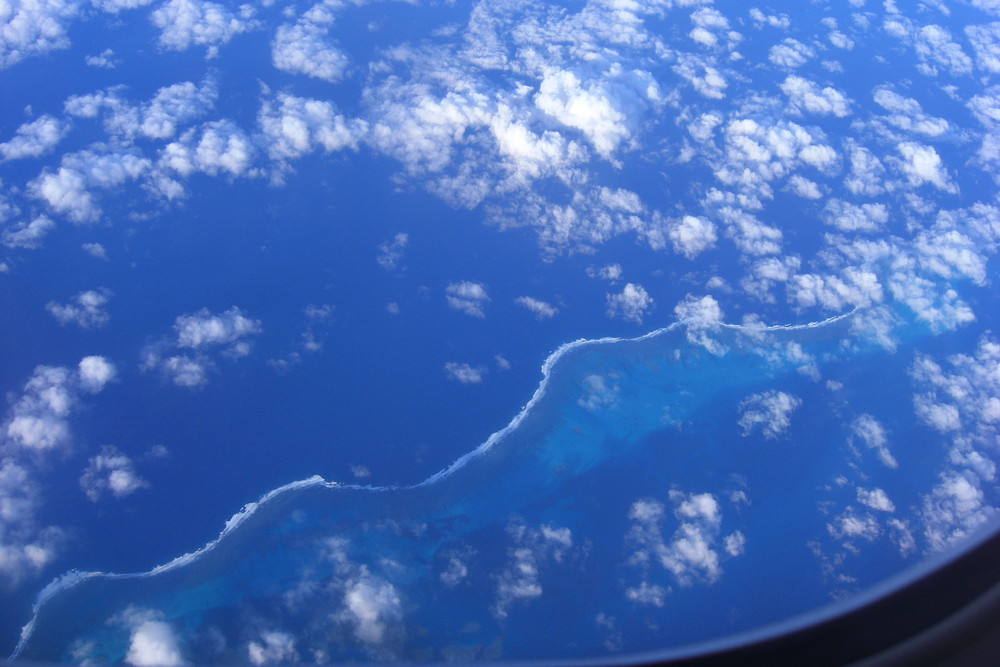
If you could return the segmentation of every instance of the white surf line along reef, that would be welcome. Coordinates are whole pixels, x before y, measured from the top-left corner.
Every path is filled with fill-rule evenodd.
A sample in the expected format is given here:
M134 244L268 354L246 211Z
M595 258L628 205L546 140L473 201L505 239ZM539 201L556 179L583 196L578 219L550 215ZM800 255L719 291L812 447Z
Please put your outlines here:
M59 576L43 588L33 606L33 617L23 626L20 639L9 659L16 660L32 634L40 611L44 604L62 591L68 590L87 580L100 577L114 580L151 577L192 563L213 549L228 535L269 502L287 493L307 488L324 486L331 489L388 492L426 487L454 474L474 459L482 455L515 430L545 394L555 364L567 353L584 346L643 341L668 333L688 324L692 320L679 320L671 324L634 338L608 337L593 339L579 339L563 344L550 354L541 366L542 378L531 398L505 427L495 432L477 447L457 459L447 467L418 483L410 485L359 485L328 481L319 475L285 484L266 493L257 500L246 504L227 521L218 536L197 550L184 554L144 572L122 573L71 570ZM860 310L856 307L850 311L821 320L802 324L785 324L754 327L755 332L804 330L824 327L852 316ZM710 328L745 329L747 324L712 323Z

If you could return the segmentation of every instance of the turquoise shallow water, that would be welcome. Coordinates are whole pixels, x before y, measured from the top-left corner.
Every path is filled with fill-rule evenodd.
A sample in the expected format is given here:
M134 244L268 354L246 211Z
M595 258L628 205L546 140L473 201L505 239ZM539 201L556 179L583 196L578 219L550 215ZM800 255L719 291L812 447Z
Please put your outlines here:
M146 574L71 574L47 588L15 656L26 659L116 662L125 659L144 633L164 631L185 661L234 662L265 656L317 661L329 659L469 659L586 656L684 646L777 622L860 590L911 564L891 543L857 536L845 551L836 528L838 511L870 516L854 497L856 484L889 489L903 515L914 510L935 475L897 475L860 447L850 428L857 415L876 412L907 445L899 460L941 457L940 447L915 421L908 401L885 401L885 394L907 392L912 340L891 352L853 334L855 313L812 325L760 329L726 326L703 332L676 325L635 340L582 341L562 347L543 366L543 380L532 399L507 427L441 473L408 488L345 486L316 477L275 490L234 517L214 543ZM787 411L767 412L785 398ZM888 522L876 528L888 537Z

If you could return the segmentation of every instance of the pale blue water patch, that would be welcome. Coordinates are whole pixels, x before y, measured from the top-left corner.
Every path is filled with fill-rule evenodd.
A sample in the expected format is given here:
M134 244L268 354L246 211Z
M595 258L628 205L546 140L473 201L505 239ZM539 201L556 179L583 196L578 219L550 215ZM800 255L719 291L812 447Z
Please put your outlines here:
M293 635L300 659L420 659L581 656L679 646L757 627L815 608L829 600L829 584L808 544L824 536L826 517L817 513L833 470L843 463L847 424L844 404L781 352L793 341L817 361L820 372L865 368L880 350L858 339L847 354L841 344L850 337L850 316L809 327L768 329L760 340L737 326L708 332L728 352L719 356L688 340L685 328L676 325L639 339L580 342L564 346L545 363L542 385L510 425L442 472L412 487L344 487L316 478L276 491L232 520L218 540L199 552L146 574L89 576L49 587L18 650L18 657L35 660L123 660L140 617L162 619L176 634L184 659L197 662L246 662L248 647L268 631ZM786 429L772 438L738 423L747 396L782 391L802 402ZM906 564L881 553L872 571L881 576ZM658 518L643 529L635 504L660 507ZM798 573L796 589L774 597L790 570ZM700 518L691 508L709 498L714 509Z

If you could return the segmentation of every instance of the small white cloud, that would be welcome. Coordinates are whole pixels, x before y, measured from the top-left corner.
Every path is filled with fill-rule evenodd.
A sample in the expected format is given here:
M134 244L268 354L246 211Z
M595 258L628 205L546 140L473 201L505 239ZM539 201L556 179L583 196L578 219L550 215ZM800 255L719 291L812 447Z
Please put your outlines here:
M818 184L797 174L794 174L788 178L788 185L790 190L800 197L811 200L816 200L822 198L823 194L818 185Z
M540 320L553 318L558 313L558 309L547 302L528 296L521 296L514 300L517 304L525 308L534 314L536 318Z
M940 189L950 193L957 193L957 187L950 179L939 155L933 147L910 142L902 142L897 145L897 149L903 159L900 163L900 167L909 180L911 185L918 186L929 183Z
M130 631L129 645L124 661L135 667L172 667L184 664L177 635L170 624L162 620L162 615L151 610L129 607L117 620Z
M614 283L621 279L623 273L621 265L616 263L597 268L593 267L587 267L586 274L592 278L599 278Z
M774 64L781 67L792 68L797 68L805 64L809 59L813 58L815 54L812 49L799 41L792 38L786 38L780 43L773 46L769 52L769 60Z
M739 404L741 415L738 422L743 429L744 436L749 435L755 428L760 427L765 437L771 439L778 437L790 426L790 416L802 403L801 399L784 392L772 390L750 395Z
M485 314L483 308L490 299L483 284L467 281L449 284L446 288L446 299L449 306L468 315L479 318L484 318Z
M790 74L780 86L781 90L788 96L790 105L793 109L820 115L833 115L837 117L844 117L850 114L850 100L838 90L828 86L821 88L812 81Z
M105 492L109 492L116 498L122 498L150 485L135 472L133 461L113 447L108 446L103 448L100 454L89 459L88 465L80 479L81 487L91 501L97 502Z
M376 576L363 572L361 576L349 583L346 588L343 601L345 608L341 615L342 619L349 621L354 626L354 634L357 639L368 644L380 644L387 633L389 623L398 622L402 615L402 601L398 592L392 584Z
M207 363L203 361L194 359L184 355L175 355L160 361L160 367L163 373L176 385L191 388L202 386L207 383Z
M231 121L214 121L197 128L192 128L182 134L178 140L165 146L160 153L159 164L184 176L200 171L213 176L224 172L233 177L248 175L256 153L256 149L251 138Z
M537 598L542 595L541 570L548 561L561 562L563 557L573 546L572 534L569 528L552 526L547 524L535 529L521 524L513 524L508 529L508 534L512 537L513 545L508 551L509 563L497 579L496 599L492 609L494 616L500 619L506 618L512 605L516 602Z
M702 346L714 354L721 354L725 353L725 347L718 342L709 337L709 333L716 330L722 324L723 311L714 297L707 295L699 298L689 294L674 309L674 313L677 320L687 327L687 339L691 342Z
M294 74L301 74L334 83L342 79L349 64L348 56L333 44L326 29L311 22L301 22L293 25L282 25L278 29L272 45L272 62L276 68Z
M687 215L671 224L668 230L668 236L672 243L675 251L689 259L694 259L698 255L714 246L717 239L716 227L711 221L703 217L698 217Z
M287 664L297 662L298 656L295 646L295 639L291 634L277 631L268 631L261 634L260 641L249 641L247 648L247 654L250 661L254 665L277 664Z
M857 489L857 498L858 502L874 510L891 513L895 511L895 506L884 491L880 488L866 489L859 487Z
M251 319L245 316L240 308L235 306L219 314L213 314L206 307L193 314L178 316L173 324L177 335L176 344L180 347L191 348L197 350L207 346L230 345L232 350L239 356L243 356L235 345L248 336L259 334L262 330L260 321Z
M403 257L407 246L409 242L409 236L405 233L397 233L391 241L384 242L378 246L378 254L376 258L379 265L383 268L390 271L395 270L399 262Z
M232 13L224 5L206 0L169 0L149 15L153 23L161 32L158 43L165 48L175 50L184 50L193 45L204 45L210 47L209 54L213 56L219 44L224 44L237 34L250 30L255 25L244 16Z
M897 468L898 464L888 447L888 436L885 427L870 414L862 414L852 422L851 428L855 436L861 439L867 448L874 451L881 462L887 467L893 469Z
M96 394L103 390L106 384L114 380L117 374L117 368L103 356L92 355L82 358L78 365L78 378L80 385L85 391Z
M607 317L619 317L640 325L644 316L654 307L654 300L640 284L627 283L619 294L607 294Z
M70 440L69 416L79 403L79 391L98 393L115 375L115 368L102 357L92 356L81 360L78 370L74 371L64 367L38 366L25 386L22 394L10 409L8 418L3 425L6 438L15 445L37 451L47 450L64 445Z
M822 215L824 222L842 231L849 232L859 231L872 232L880 230L889 220L888 208L883 203L857 205L838 199L830 199L824 209Z
M972 70L972 61L963 51L960 45L952 41L950 32L941 26L931 24L924 26L915 33L914 48L921 61L917 67L918 71L929 76L935 76L939 73L938 65L955 75L970 74Z
M96 55L89 55L85 57L85 62L88 66L109 69L115 69L121 62L116 58L113 50L109 48Z
M103 245L99 243L85 243L80 247L85 251L92 256L99 259L107 259L107 254Z
M9 229L4 230L0 238L6 247L13 248L36 249L40 247L45 236L55 228L55 223L44 214L35 218L31 222L18 224Z
M52 301L47 304L46 308L61 325L74 324L85 329L91 329L103 327L110 320L110 316L105 307L110 297L110 291L103 289L89 290L77 294L72 303L62 304Z
M473 367L466 363L447 362L444 367L449 378L463 384L477 384L482 382L487 371L487 368L481 366Z
M56 118L50 115L43 115L35 120L22 125L17 129L14 137L5 143L0 143L0 157L4 160L12 160L37 157L49 152L69 133L70 125L67 121Z
M1000 73L1000 21L984 25L970 25L965 28L966 34L975 51L979 68L990 73Z

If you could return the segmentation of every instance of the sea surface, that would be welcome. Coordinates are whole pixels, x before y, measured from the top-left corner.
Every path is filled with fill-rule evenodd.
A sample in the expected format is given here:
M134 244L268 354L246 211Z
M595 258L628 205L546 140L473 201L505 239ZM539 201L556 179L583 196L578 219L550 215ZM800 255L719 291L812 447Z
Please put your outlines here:
M834 557L829 522L854 500L856 482L884 489L905 515L934 482L944 450L899 396L908 392L913 343L929 341L916 324L891 352L857 331L857 312L821 322L781 327L676 324L635 339L580 340L560 347L545 362L537 392L510 423L449 467L414 485L368 486L336 483L316 476L278 488L232 517L216 541L149 572L132 574L70 573L45 589L14 656L25 659L118 662L126 657L138 625L151 619L170 627L187 661L246 661L249 648L263 636L289 636L299 659L459 659L584 657L618 652L678 648L760 628L851 596L917 563L887 540L859 545L855 553ZM892 427L899 470L882 466L856 443L851 424L862 414L873 414ZM775 391L795 400L787 424L768 430L745 415ZM947 335L933 343L947 348Z

